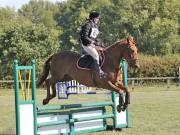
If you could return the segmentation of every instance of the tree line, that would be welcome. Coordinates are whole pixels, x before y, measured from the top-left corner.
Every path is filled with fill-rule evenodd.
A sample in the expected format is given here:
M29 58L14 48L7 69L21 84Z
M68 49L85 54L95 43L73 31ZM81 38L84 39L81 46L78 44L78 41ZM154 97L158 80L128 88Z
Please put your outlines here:
M81 48L79 41L79 33L82 25L86 20L90 11L96 10L101 13L100 27L101 33L100 37L107 47L119 39L127 38L130 34L134 36L139 52L143 55L154 55L156 56L169 55L169 56L173 54L179 57L180 51L180 0L106 0L69 0L57 3L52 3L45 0L31 0L28 4L24 5L17 11L15 9L7 7L5 8L0 8L0 63L1 79L7 79L12 78L13 59L18 59L22 65L28 65L32 59L36 59L38 72L40 71L42 64L49 56L58 51L67 50L79 52Z

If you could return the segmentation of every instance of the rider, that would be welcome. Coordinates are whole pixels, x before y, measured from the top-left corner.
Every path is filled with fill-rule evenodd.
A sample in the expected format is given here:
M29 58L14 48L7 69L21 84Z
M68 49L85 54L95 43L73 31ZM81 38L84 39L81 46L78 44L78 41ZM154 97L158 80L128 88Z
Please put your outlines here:
M99 30L97 25L100 19L100 14L98 12L94 11L93 11L89 14L89 18L88 20L82 27L80 34L80 40L82 44L82 46L85 52L86 52L91 56L93 57L94 61L94 67L97 73L99 74L100 78L107 76L105 75L107 74L103 72L100 66L99 57L98 51L96 50L104 50L102 49L104 48L100 47L100 43L97 38L98 34L99 34Z

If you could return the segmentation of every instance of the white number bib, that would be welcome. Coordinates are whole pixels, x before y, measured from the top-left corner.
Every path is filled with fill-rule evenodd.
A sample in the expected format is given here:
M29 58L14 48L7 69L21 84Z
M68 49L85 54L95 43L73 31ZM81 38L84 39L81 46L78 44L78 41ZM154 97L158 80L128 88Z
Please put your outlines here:
M96 28L92 28L90 35L90 37L95 38L98 36L99 32L100 31Z

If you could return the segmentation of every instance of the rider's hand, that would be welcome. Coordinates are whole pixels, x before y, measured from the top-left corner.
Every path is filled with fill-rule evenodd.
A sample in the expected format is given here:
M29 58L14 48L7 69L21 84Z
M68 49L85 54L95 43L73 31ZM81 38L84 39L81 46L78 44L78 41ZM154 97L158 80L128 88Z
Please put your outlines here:
M97 41L96 40L95 45L100 47L105 48L105 44L104 46L103 42Z
M95 42L97 41L94 42L95 46L99 46L99 42Z
M100 51L103 51L105 49L99 46L96 46L95 48Z

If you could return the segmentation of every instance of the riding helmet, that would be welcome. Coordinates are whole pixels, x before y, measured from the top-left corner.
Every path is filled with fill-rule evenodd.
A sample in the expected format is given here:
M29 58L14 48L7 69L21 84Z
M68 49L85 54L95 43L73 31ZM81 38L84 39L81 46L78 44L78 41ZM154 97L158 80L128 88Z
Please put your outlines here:
M90 20L96 18L100 17L100 13L96 12L97 11L92 11L91 13L90 11L89 18Z

